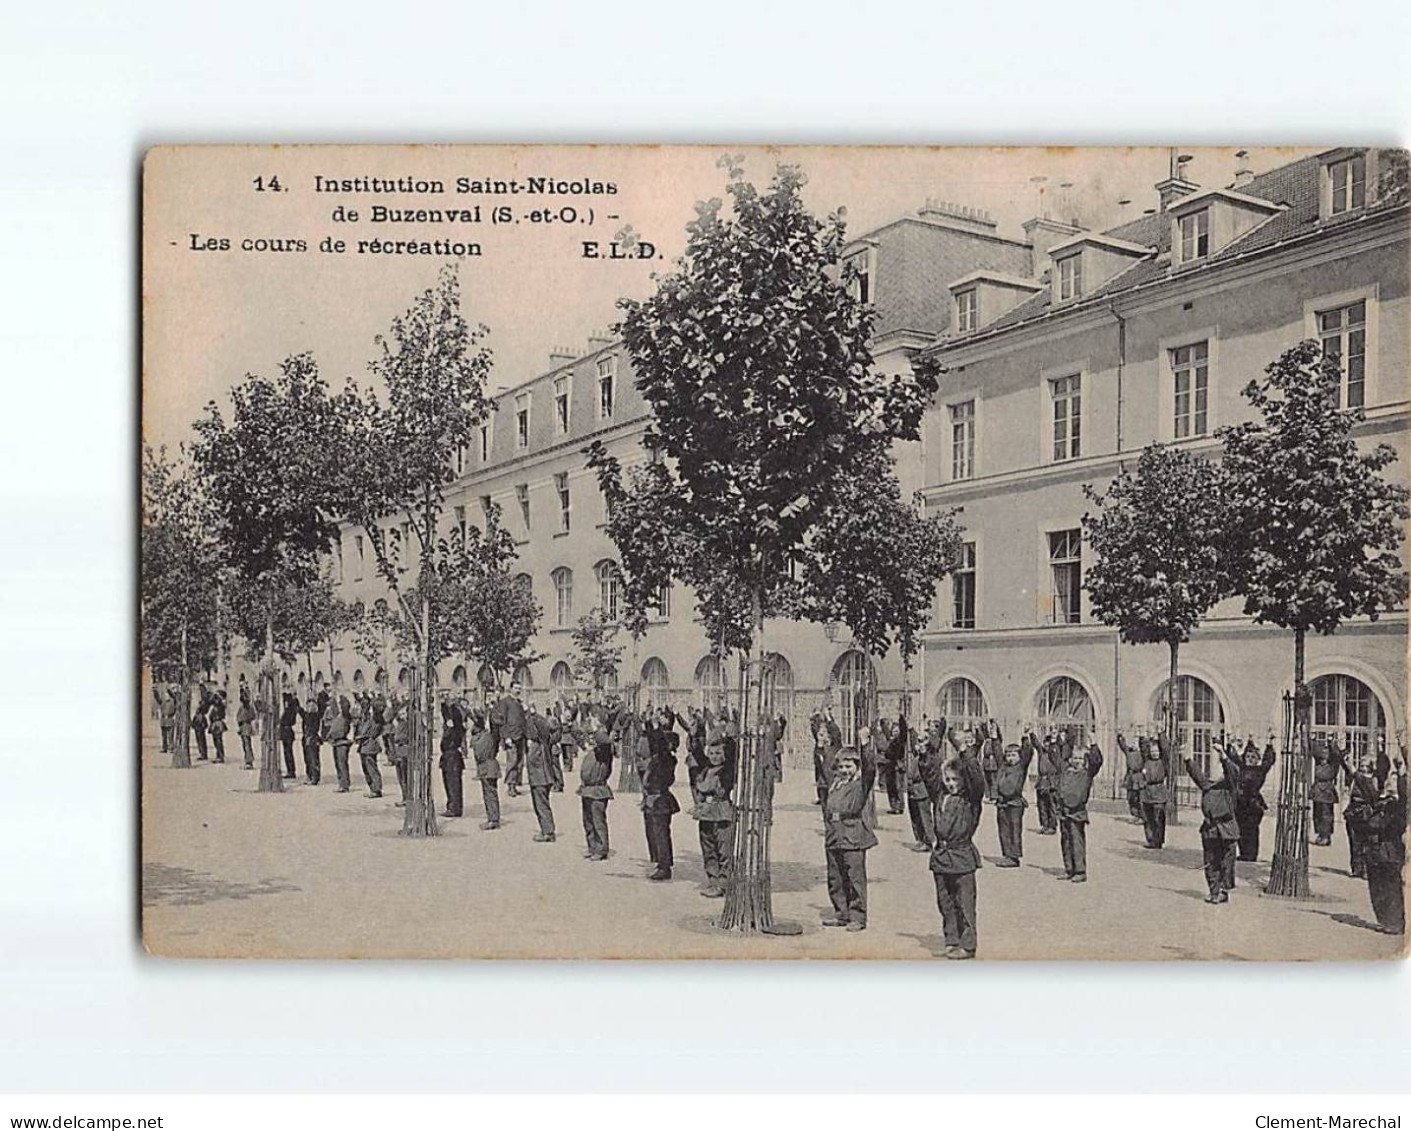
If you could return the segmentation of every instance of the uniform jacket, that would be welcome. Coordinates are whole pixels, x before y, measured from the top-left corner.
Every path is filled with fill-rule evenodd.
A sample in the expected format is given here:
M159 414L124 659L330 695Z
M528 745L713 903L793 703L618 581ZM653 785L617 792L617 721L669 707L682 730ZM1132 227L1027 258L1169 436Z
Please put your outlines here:
M1235 802L1234 797L1238 775L1238 764L1226 754L1221 754L1222 777L1213 781L1193 759L1186 759L1186 770L1201 792L1201 808L1203 819L1201 827L1202 838L1208 840L1220 839L1230 841L1239 839L1239 828L1235 816Z
M1314 756L1313 779L1311 789L1311 800L1315 802L1334 804L1338 802L1337 778L1340 770L1345 768L1343 752L1337 747L1319 741L1314 743Z
M926 802L929 797L925 780L922 771L922 749L928 750L931 757L939 757L944 740L942 731L938 730L927 735L923 743L918 741L915 734L911 733L906 754L905 766L906 788L907 796L920 802Z
M496 756L498 747L494 733L488 727L477 732L471 740L470 749L475 760L477 778L483 781L497 781L501 774L501 766Z
M614 752L612 733L617 716L617 712L609 712L601 721L599 727L593 732L591 745L582 759L580 769L580 785L577 792L581 797L592 799L610 799L615 795L608 784L611 774Z
M254 707L243 701L237 710L236 718L238 734L249 735L253 733L253 721L255 716Z
M293 738L295 723L299 714L297 701L290 695L286 701L279 719L279 728L281 737Z
M304 747L317 747L322 740L321 728L322 724L322 718L316 704L300 709L300 717L302 729L302 739Z
M1407 830L1408 812L1407 776L1404 771L1397 776L1396 793L1379 797L1372 807L1366 826L1366 861L1381 865L1399 865L1405 863L1405 835Z
M1029 735L1024 735L1020 747L1020 762L1014 766L1002 762L994 778L996 802L999 807L1024 809L1028 805L1023 795L1029 768L1034 755L1034 748L1032 740Z
M873 797L877 771L877 759L872 748L868 746L860 750L860 774L856 779L845 781L836 775L837 757L832 761L824 807L825 836L824 841L826 848L848 851L867 850L879 843L872 829L875 824L875 805Z
M445 766L464 768L464 746L466 738L466 728L464 712L458 703L448 702L441 705L444 728L440 744L441 764Z
M375 753L379 745L380 733L380 727L373 713L368 709L358 720L355 726L354 737L360 753Z
M1139 791L1142 785L1143 756L1140 743L1136 749L1129 745L1124 736L1119 733L1116 738L1116 742L1123 757L1126 765L1126 774L1125 785L1128 790Z
M514 742L526 735L526 717L522 706L513 696L507 695L499 699L492 707L490 713L490 724L498 733L500 738L505 741Z
M1169 790L1168 777L1169 753L1170 749L1169 740L1163 735L1154 743L1145 737L1139 741L1139 749L1143 756L1141 798L1143 804L1157 806L1167 804Z
M984 770L972 753L968 752L959 758L960 791L954 795L946 791L943 782L943 760L939 752L928 745L921 761L921 770L930 796L933 800L935 839L929 862L931 872L942 874L966 874L975 872L982 864L972 838L979 824L985 790Z
M1073 768L1066 759L1059 776L1058 791L1060 814L1066 820L1082 822L1088 822L1087 803L1090 796L1092 782L1104 762L1097 744L1092 744L1084 755L1081 767Z
M732 746L724 725L708 720L702 762L697 775L694 792L695 804L690 816L699 821L733 821L736 815L732 799L736 768L731 755Z
M161 700L160 711L160 719L163 724L174 724L177 716L177 705L173 696L166 696Z
M674 784L677 762L674 752L679 743L679 737L669 724L664 728L649 723L647 730L649 753L642 775L643 798L641 806L644 813L663 815L670 815L680 811L680 805L670 790Z
M550 766L551 749L553 736L551 725L546 717L531 709L526 716L525 728L528 741L526 756L526 773L529 786L549 786L555 781Z
M330 705L329 711L325 713L323 724L323 733L325 740L333 744L346 746L350 745L348 737L349 733L349 721L346 715L335 705Z
M1267 804L1261 793L1268 773L1277 759L1273 744L1267 744L1261 759L1252 760L1250 756L1255 750L1252 742L1246 749L1243 759L1239 761L1237 768L1238 774L1235 800L1237 812L1262 814L1267 811Z
M1046 738L1039 748L1037 756L1037 791L1051 793L1057 789L1062 766L1063 750L1060 743Z

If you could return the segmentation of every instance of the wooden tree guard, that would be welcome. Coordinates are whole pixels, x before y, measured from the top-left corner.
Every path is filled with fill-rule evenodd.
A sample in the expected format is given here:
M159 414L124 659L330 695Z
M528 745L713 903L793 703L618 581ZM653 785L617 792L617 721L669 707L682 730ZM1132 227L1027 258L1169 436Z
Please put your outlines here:
M641 792L641 783L636 762L637 748L642 732L639 714L639 685L633 684L628 687L625 702L627 720L622 732L617 789L619 793L637 794Z
M192 763L190 751L191 696L189 675L184 675L177 698L177 714L175 720L175 730L173 735L172 764L173 768L190 768Z
M411 753L408 763L408 787L403 826L400 835L415 838L439 836L432 785L432 761L433 729L431 717L433 690L427 683L422 665L418 663L410 667L408 686L411 707L409 714Z
M1282 755L1274 855L1269 882L1263 894L1284 898L1305 899L1309 897L1309 824L1311 761L1307 720L1300 717L1292 696L1284 694Z
M283 674L272 664L267 664L260 673L259 697L261 721L261 758L257 792L284 792L283 775L280 762L278 726L283 687Z

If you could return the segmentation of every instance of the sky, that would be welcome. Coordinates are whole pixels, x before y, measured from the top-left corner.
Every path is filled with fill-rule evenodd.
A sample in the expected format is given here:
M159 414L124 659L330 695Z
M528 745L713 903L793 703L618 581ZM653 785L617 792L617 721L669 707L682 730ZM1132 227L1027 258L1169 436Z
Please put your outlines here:
M762 183L780 160L799 164L808 176L805 200L820 215L845 206L850 237L917 211L928 197L988 210L1004 235L1022 239L1021 224L1042 210L1099 230L1139 216L1157 203L1154 185L1169 174L1168 149L973 148L501 147L193 147L155 151L144 175L144 433L147 443L175 446L190 437L190 422L247 373L273 374L282 358L309 349L335 387L349 374L365 382L377 335L434 279L441 262L434 257L319 253L321 239L426 239L448 235L481 243L482 257L462 261L464 308L468 320L485 324L495 360L491 390L514 386L544 371L556 346L582 353L590 334L606 332L617 318L616 300L650 295L653 271L665 270L682 251L696 201L725 194L721 155L742 154L749 179ZM339 195L314 192L314 175L327 178L411 176L444 180L545 176L618 184L615 196ZM465 208L481 204L482 223L454 227L368 223L370 206ZM1236 167L1235 149L1187 148L1186 178L1206 187L1230 184ZM583 259L582 240L607 241L628 225L658 250L651 261ZM1251 166L1258 173L1317 150L1249 147ZM241 252L245 239L306 239L307 253ZM579 211L574 223L532 221L530 212L568 205ZM510 205L519 223L492 225L488 213L497 205ZM360 210L358 223L335 222L331 213L340 205ZM283 193L256 192L254 180L280 176ZM207 249L220 238L232 240L232 250Z

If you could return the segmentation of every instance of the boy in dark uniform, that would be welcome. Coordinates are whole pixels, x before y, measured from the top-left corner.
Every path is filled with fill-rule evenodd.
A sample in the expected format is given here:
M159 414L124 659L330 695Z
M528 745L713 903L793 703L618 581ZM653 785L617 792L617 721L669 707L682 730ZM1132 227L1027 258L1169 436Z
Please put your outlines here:
M202 686L197 704L192 713L190 724L190 729L195 741L198 753L197 760L209 760L206 738L208 722L207 714L208 704L204 688Z
M997 829L1002 856L998 866L1008 868L1019 867L1022 856L1023 815L1027 805L1024 795L1025 784L1034 749L1031 735L1026 728L1020 744L1009 744L1005 749L1002 764L994 779Z
M1228 902L1228 893L1235 883L1235 866L1239 829L1235 816L1235 783L1240 769L1229 752L1221 747L1222 778L1213 781L1191 757L1185 763L1188 773L1201 792L1201 809L1203 818L1201 830L1205 874L1209 890L1206 902L1216 904Z
M241 744L244 758L242 767L247 770L253 769L254 759L252 739L255 714L250 698L248 687L242 683L239 690L239 704L236 717L237 731Z
M582 760L578 793L581 800L586 845L585 858L599 861L607 859L609 854L609 832L607 822L607 806L614 794L609 783L614 753L612 736L616 714L603 706L593 708L593 717L588 721L591 728L590 746Z
M1124 759L1126 771L1124 783L1129 813L1135 823L1143 823L1141 799L1142 771L1143 756L1140 747L1133 748L1119 731L1116 737L1118 748Z
M878 763L888 801L888 810L891 815L904 813L901 784L905 763L905 751L908 743L909 731L905 718L899 716L894 729L889 720L883 719L880 724L881 754Z
M667 708L660 708L648 722L646 728L649 753L642 775L643 796L641 804L650 859L655 868L648 879L659 882L670 880L675 863L670 822L681 807L670 790L674 783L677 761L675 751L679 744L679 737L674 728L674 714Z
M178 710L176 697L172 689L168 686L159 694L160 710L160 724L162 739L162 753L169 753L174 748L174 734Z
M958 758L943 760L940 749L927 745L920 768L934 805L934 842L929 862L936 888L938 909L942 917L947 959L973 959L977 951L976 872L982 864L972 838L979 824L985 787L983 771L972 750L968 749Z
M440 706L444 726L440 746L440 764L446 796L446 807L442 815L448 817L462 817L464 804L463 789L463 777L465 765L464 748L466 729L464 714L459 704L443 699Z
M1039 835L1055 835L1057 831L1057 817L1058 805L1057 798L1058 782L1062 767L1062 750L1054 734L1044 736L1038 752L1036 791L1037 808L1040 824Z
M227 728L226 719L227 712L225 698L222 692L218 691L213 694L209 714L209 729L214 751L214 761L222 765L225 761L225 754L223 742L223 736Z
M824 926L843 926L854 932L865 930L867 923L867 894L866 851L878 843L872 827L875 823L873 791L876 783L877 763L867 727L861 727L858 734L860 749L842 748L831 762L824 812L824 840L829 894L834 913L822 920Z
M1086 827L1089 819L1087 809L1093 779L1103 764L1101 752L1095 742L1085 751L1075 744L1071 734L1064 734L1065 759L1059 779L1058 794L1062 856L1066 874L1064 878L1077 884L1087 881L1086 852Z
M1367 879L1366 862L1371 817L1374 812L1379 795L1374 775L1366 764L1360 764L1353 774L1349 788L1349 799L1343 813L1349 845L1350 859L1349 874L1356 879Z
M409 790L409 763L411 748L410 704L403 696L394 696L390 709L391 724L389 736L393 745L388 758L395 770L401 796L401 800L395 804L399 807L405 807Z
M813 764L817 804L822 806L826 798L827 787L826 780L826 770L827 764L841 745L841 732L833 719L831 706L826 706L822 714L815 714L811 720L811 726L813 741Z
M934 825L931 801L921 769L922 754L914 734L910 736L906 752L905 779L908 809L914 840L910 847L917 852L930 851L934 843ZM945 720L937 719L930 722L924 740L926 755L932 759L943 760Z
M283 750L284 769L284 778L293 780L296 776L296 766L294 752L295 724L299 716L297 700L293 694L286 692L283 699L283 709L278 721L278 737Z
M704 747L693 790L695 801L691 816L698 822L698 831L707 883L701 894L708 898L722 898L725 893L725 883L731 867L735 813L732 797L736 768L731 758L725 720L717 721L708 710L704 718Z
M1250 737L1243 752L1238 770L1238 780L1235 801L1235 816L1239 829L1238 860L1253 861L1258 859L1260 842L1260 826L1268 807L1262 793L1267 774L1277 760L1272 740L1267 744L1261 758L1254 740Z
M497 741L508 745L509 751L506 777L508 792L511 797L518 796L522 775L526 746L525 715L522 706L515 695L507 693L495 703L490 712L490 724L496 735Z
M310 699L300 710L299 714L302 730L302 743L307 785L319 785L321 780L321 738L322 719L317 700Z
M981 732L972 736L980 748L981 762L986 784L985 797L986 802L994 803L996 799L995 782L1001 763L1003 751L997 724L992 720L985 723Z
M1339 771L1345 768L1342 751L1330 743L1320 739L1313 742L1314 767L1311 794L1315 838L1313 844L1323 846L1330 845L1334 824L1334 810L1339 800L1337 781Z
M370 699L363 699L362 712L358 720L355 731L362 769L368 789L367 797L376 799L382 797L382 781L378 761L381 745L382 716L380 710L372 705Z
M531 796L532 807L539 824L539 831L533 838L536 843L550 843L556 840L555 824L549 796L554 780L552 761L552 730L547 719L531 707L526 716L526 770Z
M1141 802L1146 846L1151 849L1163 849L1166 830L1168 791L1169 742L1163 735L1154 742L1144 736L1139 736L1139 751L1143 757L1142 770Z
M498 743L495 732L484 717L479 717L480 726L470 743L470 748L476 764L476 774L480 783L486 818L479 827L484 831L492 831L501 828L501 813L498 789L501 767L497 757Z
M1377 797L1367 818L1365 836L1365 867L1371 903L1380 930L1388 934L1405 934L1405 897L1403 874L1408 813L1408 794L1406 768L1401 756L1391 765L1383 754L1379 757L1374 784Z

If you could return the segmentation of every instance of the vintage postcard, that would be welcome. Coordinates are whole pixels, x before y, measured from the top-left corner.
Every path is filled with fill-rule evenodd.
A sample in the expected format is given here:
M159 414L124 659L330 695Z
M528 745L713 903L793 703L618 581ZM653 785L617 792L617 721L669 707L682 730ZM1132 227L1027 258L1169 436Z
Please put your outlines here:
M1357 145L1231 149L370 146L156 147L142 166L141 889L143 943L154 956L235 958L1392 959L1405 955L1408 459L1411 455L1411 198L1406 151Z

